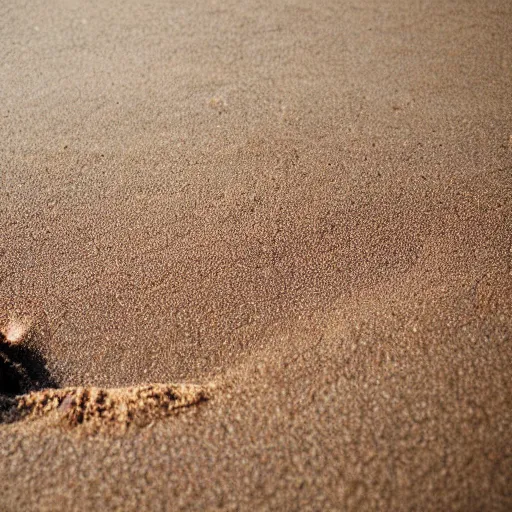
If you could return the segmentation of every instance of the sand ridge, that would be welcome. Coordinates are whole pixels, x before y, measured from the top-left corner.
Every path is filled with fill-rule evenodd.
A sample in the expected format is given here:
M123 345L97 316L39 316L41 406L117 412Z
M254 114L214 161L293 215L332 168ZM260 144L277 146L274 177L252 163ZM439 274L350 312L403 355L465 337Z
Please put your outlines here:
M12 322L0 334L0 423L11 423L21 421L31 421L44 418L48 419L50 425L71 429L82 426L81 433L110 433L119 435L124 433L132 426L142 427L152 421L166 417L183 408L195 405L210 398L213 386L201 386L189 384L152 384L133 387L104 389L89 387L45 388L49 381L39 381L36 376L45 363L26 346L22 335L13 336ZM40 368L33 368L35 360Z
M123 435L131 426L142 427L154 421L174 414L183 408L198 404L209 399L211 395L211 386L151 384L129 388L108 389L94 388L77 388L47 389L36 391L10 398L0 396L0 422L7 423L18 421L32 421L44 418L49 419L49 424L69 430L82 426L81 433L89 434L104 433Z

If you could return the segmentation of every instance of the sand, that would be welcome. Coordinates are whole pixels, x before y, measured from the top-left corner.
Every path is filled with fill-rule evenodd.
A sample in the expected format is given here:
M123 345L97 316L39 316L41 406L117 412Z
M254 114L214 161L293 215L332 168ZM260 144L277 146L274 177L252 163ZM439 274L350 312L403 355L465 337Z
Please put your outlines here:
M419 510L503 511L512 509L512 6L509 1L241 1L155 2L33 2L0 6L0 330L0 371L12 378L0 401L0 510Z

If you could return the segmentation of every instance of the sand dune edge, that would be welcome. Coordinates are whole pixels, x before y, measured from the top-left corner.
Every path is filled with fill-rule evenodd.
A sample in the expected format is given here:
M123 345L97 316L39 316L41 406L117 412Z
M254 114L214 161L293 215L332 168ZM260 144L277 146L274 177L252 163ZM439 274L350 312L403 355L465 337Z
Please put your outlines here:
M82 428L91 433L123 433L131 426L145 426L158 419L173 415L185 408L198 404L211 398L212 387L189 384L149 384L134 387L118 388L72 387L57 389L45 389L31 392L13 397L0 397L0 423L10 423L21 421L31 421L46 418L52 426L68 429Z

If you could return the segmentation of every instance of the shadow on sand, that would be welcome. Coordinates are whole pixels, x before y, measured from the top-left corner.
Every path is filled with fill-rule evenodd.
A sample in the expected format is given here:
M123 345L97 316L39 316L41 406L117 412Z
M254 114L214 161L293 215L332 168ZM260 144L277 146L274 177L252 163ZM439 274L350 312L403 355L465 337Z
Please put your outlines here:
M56 383L47 370L46 363L42 355L36 349L30 348L35 344L30 336L23 344L12 344L7 341L4 335L0 333L0 395L9 396L13 396L26 393L48 387L55 387Z

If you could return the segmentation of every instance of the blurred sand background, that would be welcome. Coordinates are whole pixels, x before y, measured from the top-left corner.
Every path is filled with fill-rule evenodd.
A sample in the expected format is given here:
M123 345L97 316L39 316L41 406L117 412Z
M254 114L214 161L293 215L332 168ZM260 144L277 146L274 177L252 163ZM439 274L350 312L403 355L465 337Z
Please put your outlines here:
M398 0L182 1L0 2L0 321L17 318L33 325L35 343L59 386L130 386L151 383L192 383L216 386L211 400L122 435L84 436L36 421L0 425L0 510L508 510L512 509L512 4L509 0L402 1Z

